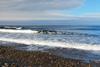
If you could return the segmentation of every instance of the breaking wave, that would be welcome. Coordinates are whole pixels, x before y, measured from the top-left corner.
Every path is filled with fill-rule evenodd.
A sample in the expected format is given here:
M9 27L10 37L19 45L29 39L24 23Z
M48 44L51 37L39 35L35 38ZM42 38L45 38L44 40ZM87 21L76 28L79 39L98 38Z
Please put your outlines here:
M89 36L85 34L76 33L76 32L61 31L59 32L60 31L46 30L36 30L26 29L22 29L22 27L12 27L17 29L12 29L8 27L7 28L7 29L4 28L0 29L0 41L10 42L23 44L30 45L35 45L44 46L55 47L68 48L72 48L84 50L89 50L100 51L100 39L96 37L92 36ZM57 34L55 35L47 35L49 34ZM40 34L36 34L38 33L42 33L45 35ZM58 35L61 34L63 35Z
M89 59L93 59L100 60L100 30L99 32L100 27L98 26L99 27L95 26L97 27L91 26L90 27L88 26L83 27L77 26L1 26L0 29L0 44L5 46L6 45L10 46L14 46L19 49L24 50L24 49L27 50L33 50L48 51L48 49L52 51L51 52L53 51L54 54L58 54L58 55L60 54L61 56L74 58ZM71 48L71 50L67 49L64 48ZM16 46L17 45L19 46ZM26 46L27 45L29 46Z
M32 33L30 34L35 33L39 32L37 31L33 30L35 31L31 30L18 30L6 29L0 29L0 32L11 33Z
M55 47L68 48L72 48L86 50L92 50L99 51L100 49L100 45L96 45L86 44L72 43L56 42L49 41L35 40L22 39L18 39L4 38L0 38L0 41L4 41L17 43L29 45L33 45L46 46Z

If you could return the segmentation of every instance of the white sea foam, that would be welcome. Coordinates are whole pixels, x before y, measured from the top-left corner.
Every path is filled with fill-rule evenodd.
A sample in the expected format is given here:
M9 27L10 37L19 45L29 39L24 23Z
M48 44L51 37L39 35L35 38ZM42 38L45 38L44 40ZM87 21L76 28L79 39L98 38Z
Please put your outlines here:
M0 29L0 32L7 33L11 33L9 34L1 34L0 37L0 41L4 41L16 43L24 44L29 45L33 45L46 46L55 47L70 48L80 49L85 50L89 50L100 51L100 44L97 45L97 44L92 45L91 43L87 44L83 43L79 43L71 42L65 41L67 42L58 41L57 39L59 39L59 37L57 38L57 37L53 40L55 41L51 40L47 39L48 40L43 40L45 39L45 35L43 39L43 36L41 40L41 36L40 39L38 34L35 38L35 35L31 35L34 33L38 33L38 31L28 30L19 30L5 29ZM71 36L69 39L73 40ZM25 34L20 34L22 33L27 33ZM85 41L83 39L85 39L84 37L82 40ZM51 34L50 37L52 39ZM89 37L88 40L90 39ZM63 39L62 37L61 39ZM30 35L27 35L28 34Z
M0 29L0 32L13 33L37 33L39 31L37 31L33 30L35 31L31 30L18 30L6 29Z
M29 45L33 45L46 46L55 47L68 48L72 48L85 50L89 50L100 51L100 45L97 45L85 44L71 43L59 42L47 41L37 40L23 39L19 39L5 38L0 38L0 41L4 41L11 42L24 44Z

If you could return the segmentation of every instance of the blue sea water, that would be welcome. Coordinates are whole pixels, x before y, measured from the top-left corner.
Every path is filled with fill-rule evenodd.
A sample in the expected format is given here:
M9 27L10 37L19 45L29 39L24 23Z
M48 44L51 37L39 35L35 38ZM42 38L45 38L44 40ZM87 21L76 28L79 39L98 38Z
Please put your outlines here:
M70 58L86 60L95 60L100 61L100 26L92 25L40 25L24 26L11 26L9 25L5 26L0 26L0 41L2 44L6 44L7 47L7 43L9 46L9 43L12 44L10 46L13 46L13 44L10 43L12 43L24 44L28 46L24 46L22 47L23 46L20 47L19 45L18 49L32 51L44 51L51 52L57 55L64 56L62 57ZM44 30L48 32L49 33L39 33L39 31L43 31ZM53 32L50 32L51 31Z

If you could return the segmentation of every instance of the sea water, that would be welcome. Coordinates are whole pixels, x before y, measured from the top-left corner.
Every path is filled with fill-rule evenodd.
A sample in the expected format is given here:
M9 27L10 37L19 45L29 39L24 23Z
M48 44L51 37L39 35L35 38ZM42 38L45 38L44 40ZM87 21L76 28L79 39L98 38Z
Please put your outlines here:
M19 45L18 49L32 51L48 51L54 53L54 54L62 56L68 58L87 60L93 60L100 61L100 26L86 25L82 26L84 25L41 25L25 26L12 26L8 25L10 26L0 26L0 40L1 44L5 44L9 46L9 45L9 42L11 44L10 47L14 45L12 44L11 43L14 43L26 45L28 46L24 46L22 47L23 46L20 47ZM43 31L43 30L47 32L48 33L41 32L40 34L39 31Z

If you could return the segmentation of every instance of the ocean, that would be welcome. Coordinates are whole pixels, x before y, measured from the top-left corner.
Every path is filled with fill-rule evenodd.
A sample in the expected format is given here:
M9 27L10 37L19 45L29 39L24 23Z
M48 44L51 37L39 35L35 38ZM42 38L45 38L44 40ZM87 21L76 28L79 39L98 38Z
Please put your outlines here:
M96 25L30 25L24 26L18 25L20 26L16 25L12 26L13 25L7 25L5 26L1 25L0 28L0 41L1 45L6 46L16 46L16 49L30 51L41 51L50 52L55 54L66 58L79 59L87 61L92 61L90 60L96 61L100 61L100 26Z

